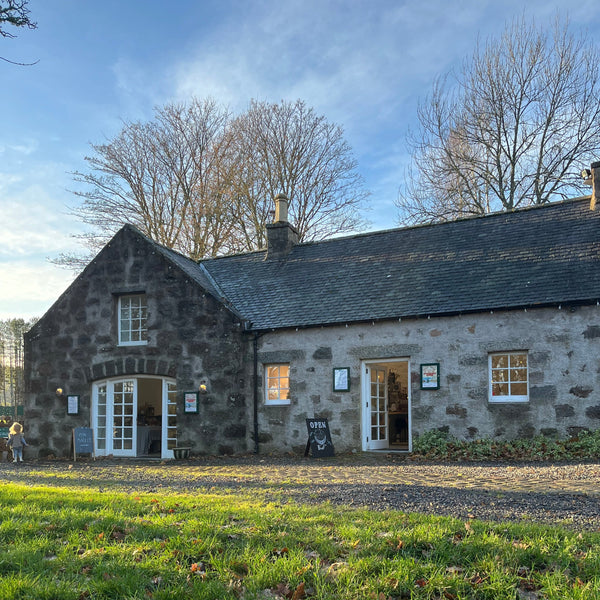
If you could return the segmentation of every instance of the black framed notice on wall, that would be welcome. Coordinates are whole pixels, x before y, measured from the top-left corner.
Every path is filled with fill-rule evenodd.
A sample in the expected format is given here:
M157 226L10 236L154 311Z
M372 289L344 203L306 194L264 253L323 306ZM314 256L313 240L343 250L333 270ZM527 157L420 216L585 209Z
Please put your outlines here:
M436 390L440 388L440 367L439 363L428 363L420 365L421 373L421 382L420 389L425 390L429 389Z
M306 422L308 433L308 439L305 454L306 457L310 451L312 457L327 457L334 456L334 449L327 419L307 418Z

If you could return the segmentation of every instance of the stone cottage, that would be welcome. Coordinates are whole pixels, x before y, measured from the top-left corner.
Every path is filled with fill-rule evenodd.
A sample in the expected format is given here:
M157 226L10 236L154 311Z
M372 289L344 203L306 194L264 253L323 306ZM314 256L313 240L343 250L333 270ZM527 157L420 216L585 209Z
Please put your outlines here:
M278 196L275 222L268 226L268 248L261 251L195 262L157 244L129 225L122 228L26 336L26 414L28 437L41 454L68 455L73 427L91 427L97 455L172 457L174 447L188 446L194 454L304 452L307 439L306 418L327 418L335 451L410 451L414 437L431 429L442 429L461 439L526 437L535 435L568 436L600 425L600 211L591 209L589 197L447 223L381 231L311 243L298 243L297 233L287 221L287 200Z

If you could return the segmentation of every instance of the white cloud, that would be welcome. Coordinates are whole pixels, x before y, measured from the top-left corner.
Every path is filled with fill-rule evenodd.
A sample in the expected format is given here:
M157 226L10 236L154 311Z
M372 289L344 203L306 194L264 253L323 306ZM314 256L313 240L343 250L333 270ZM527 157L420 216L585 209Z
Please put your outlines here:
M73 275L69 272L58 268L48 263L41 264L24 261L0 261L0 312L0 319L41 317L67 288L73 280Z
M69 234L80 227L66 214L66 209L57 208L42 186L34 185L25 188L18 194L0 203L0 221L3 225L3 231L0 237L0 258L33 256L38 255L54 257L57 253L79 250L79 245Z
M20 143L0 143L0 153L14 152L20 155L28 156L34 153L38 149L39 145L37 140L29 138L21 141Z

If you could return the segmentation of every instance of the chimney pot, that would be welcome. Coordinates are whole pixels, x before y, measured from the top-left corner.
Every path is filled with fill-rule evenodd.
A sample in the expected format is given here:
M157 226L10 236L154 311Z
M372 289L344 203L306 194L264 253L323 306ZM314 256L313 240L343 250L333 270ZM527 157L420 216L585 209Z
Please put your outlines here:
M288 206L289 200L287 196L283 193L279 193L275 198L275 222L280 223L280 222L287 223L288 221Z
M266 225L267 235L267 250L266 259L283 259L292 249L294 245L298 243L299 237L298 233L295 228L290 225L288 221L288 198L284 193L279 193L275 198L275 222Z

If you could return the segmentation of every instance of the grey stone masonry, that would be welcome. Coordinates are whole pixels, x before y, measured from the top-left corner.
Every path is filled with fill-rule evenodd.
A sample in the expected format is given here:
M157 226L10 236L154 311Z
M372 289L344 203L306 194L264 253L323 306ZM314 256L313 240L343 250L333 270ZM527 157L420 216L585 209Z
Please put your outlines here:
M290 362L290 405L270 406L262 404L259 417L262 452L301 451L306 440L305 417L328 418L335 451L359 450L370 422L364 415L365 391L363 365L372 361L388 362L393 359L406 359L410 369L410 410L412 439L429 430L443 430L460 439L514 439L542 434L565 437L600 427L600 356L597 337L589 334L600 326L600 306L564 307L491 312L426 319L412 319L272 332L261 337L259 360L263 365L272 362ZM526 350L528 358L529 400L522 403L491 403L489 397L489 353ZM421 363L440 363L440 388L435 390L420 389L419 371ZM332 369L336 367L349 367L351 376L350 392L332 392Z
M91 426L91 384L100 380L130 376L164 377L175 381L177 389L177 444L191 447L194 453L225 454L247 451L250 443L249 392L251 385L251 344L239 319L133 228L125 227L99 254L25 337L26 396L25 417L31 454L65 456L70 453L72 428ZM148 343L140 346L119 346L117 308L119 294L146 293L148 312ZM184 414L182 408L183 392L197 390L204 380L207 394L201 395L198 414ZM67 415L66 395L80 395L79 415ZM58 387L64 391L62 397L56 394Z

